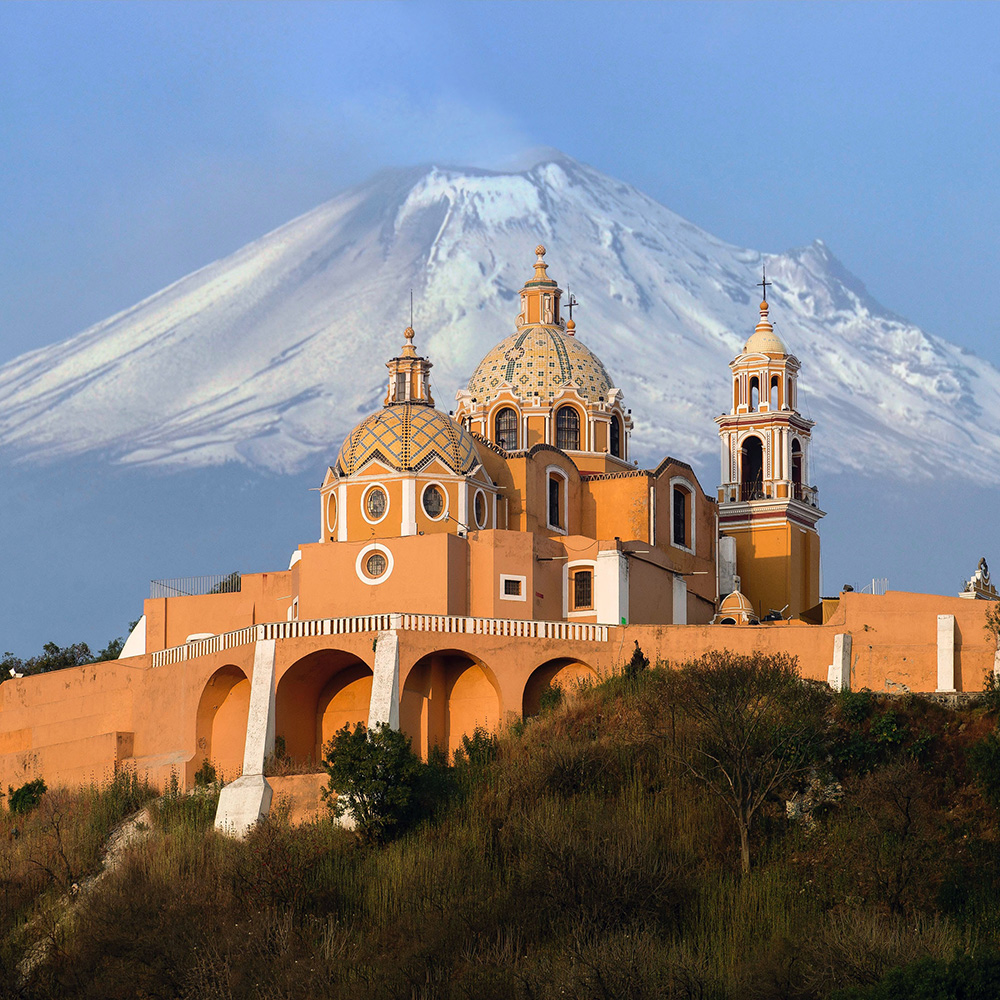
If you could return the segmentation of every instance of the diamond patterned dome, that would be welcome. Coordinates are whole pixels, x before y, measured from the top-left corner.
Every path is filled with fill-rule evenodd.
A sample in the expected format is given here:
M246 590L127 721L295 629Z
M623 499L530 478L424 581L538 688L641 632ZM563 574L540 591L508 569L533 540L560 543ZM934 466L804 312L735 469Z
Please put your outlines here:
M552 326L527 326L502 341L484 357L468 384L468 390L479 403L488 403L507 387L519 398L526 400L537 392L542 401L549 400L572 383L584 398L595 404L601 396L606 400L613 384L601 361L579 340Z
M458 423L437 409L422 403L401 403L389 406L368 416L349 434L340 451L336 464L342 474L351 475L362 467L374 456L398 472L419 471L436 456L456 474L467 475L479 461L473 439Z

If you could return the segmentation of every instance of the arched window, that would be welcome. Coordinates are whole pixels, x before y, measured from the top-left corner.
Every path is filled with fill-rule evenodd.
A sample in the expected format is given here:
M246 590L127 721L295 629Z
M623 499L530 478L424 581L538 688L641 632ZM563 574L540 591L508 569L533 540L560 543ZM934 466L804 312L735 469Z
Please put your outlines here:
M750 401L749 410L753 412L757 411L759 407L759 379L755 376L750 379Z
M516 411L509 407L505 407L496 414L495 421L495 443L505 450L510 451L516 450L518 446L518 419Z
M777 375L773 375L771 379L769 408L772 410L778 410L779 406L779 379Z
M610 428L610 451L613 456L620 458L622 457L621 448L621 426L619 418L613 414L611 419Z
M579 414L573 406L565 405L558 410L556 416L556 446L560 449L566 451L579 450L580 434L580 425Z
M751 435L744 439L741 449L741 500L746 501L764 498L763 485L763 445L760 438Z
M792 441L791 450L791 469L793 488L793 497L796 499L802 499L802 462L803 456L801 446L797 439Z
M786 404L789 409L795 409L794 388L794 383L792 377L789 375L787 383Z
M688 508L690 493L682 487L674 486L673 490L672 503L672 526L673 544L690 548L688 533Z

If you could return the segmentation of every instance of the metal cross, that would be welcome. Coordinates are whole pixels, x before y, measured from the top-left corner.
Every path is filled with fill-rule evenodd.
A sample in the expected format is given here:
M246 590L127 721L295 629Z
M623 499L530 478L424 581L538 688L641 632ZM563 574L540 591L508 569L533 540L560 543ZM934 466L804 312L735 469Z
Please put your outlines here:
M572 310L579 305L573 294L567 289L568 299L565 306L569 313L569 319L572 320Z
M758 283L757 282L758 286L762 286L762 298L765 302L767 297L766 291L766 287L774 283L766 282L766 267L762 264L762 282Z

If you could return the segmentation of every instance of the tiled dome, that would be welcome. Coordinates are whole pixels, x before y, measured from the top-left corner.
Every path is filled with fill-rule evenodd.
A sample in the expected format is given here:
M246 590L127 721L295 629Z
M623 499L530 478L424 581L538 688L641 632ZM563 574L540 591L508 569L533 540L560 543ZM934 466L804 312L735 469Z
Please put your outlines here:
M370 415L357 425L344 442L337 459L337 467L342 474L349 475L361 469L373 456L399 472L419 471L436 456L456 474L467 475L479 461L473 439L456 421L435 408L424 403L400 403L389 406Z
M582 397L595 404L601 396L606 400L613 384L601 361L578 338L566 334L557 327L536 325L524 327L495 346L482 360L468 384L468 390L479 403L488 403L506 387L523 400L533 398L537 392L541 401L551 400L556 394L573 383Z
M773 355L786 355L787 351L784 344L775 332L768 318L769 307L766 301L760 304L760 319L753 333L746 342L743 351L744 355L757 353Z

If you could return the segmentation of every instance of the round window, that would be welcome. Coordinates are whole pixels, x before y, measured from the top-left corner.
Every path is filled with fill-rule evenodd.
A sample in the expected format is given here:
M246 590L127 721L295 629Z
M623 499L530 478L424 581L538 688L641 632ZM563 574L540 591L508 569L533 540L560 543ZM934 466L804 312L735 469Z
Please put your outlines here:
M437 486L430 485L423 491L422 500L423 509L430 518L437 519L442 513L444 509L444 498L442 492Z
M379 577L385 573L387 566L385 556L378 552L374 552L368 558L365 564L367 574L372 577Z
M373 487L367 494L365 501L366 509L369 517L375 520L379 519L385 514L387 507L387 498L385 492L379 487Z
M485 494L481 491L476 493L474 501L474 513L477 526L480 528L484 527L486 523L486 501Z

